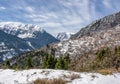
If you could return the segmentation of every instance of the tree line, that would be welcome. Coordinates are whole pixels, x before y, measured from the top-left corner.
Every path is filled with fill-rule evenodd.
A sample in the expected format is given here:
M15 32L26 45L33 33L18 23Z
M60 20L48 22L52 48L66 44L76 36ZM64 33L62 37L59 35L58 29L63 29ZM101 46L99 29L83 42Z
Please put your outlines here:
M39 68L45 69L68 69L68 65L70 62L70 60L69 55L65 56L62 56L62 55L58 57L53 56L55 55L49 54L44 54L44 57L43 55L42 60L36 60L38 59L34 60L36 59L32 60L34 59L30 56L27 56L25 59L25 63L24 61L23 65L18 65L20 64L16 63L12 65L10 62L10 60L6 60L5 63L6 68L19 69L28 69L37 68L39 67L37 66L41 66Z

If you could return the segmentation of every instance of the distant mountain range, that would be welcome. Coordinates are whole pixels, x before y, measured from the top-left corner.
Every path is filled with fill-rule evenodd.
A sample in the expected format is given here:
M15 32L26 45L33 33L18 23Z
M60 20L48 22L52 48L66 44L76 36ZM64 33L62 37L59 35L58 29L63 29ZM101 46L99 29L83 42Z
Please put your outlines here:
M71 36L70 39L66 40L67 41L62 41L58 43L52 44L50 45L34 51L20 55L21 58L19 60L25 59L27 57L32 54L32 58L37 58L40 60L38 61L43 61L40 59L39 58L42 57L43 53L54 53L54 57L55 56L57 57L63 55L61 56L69 55L71 58L73 62L74 66L71 68L76 68L78 64L79 68L80 67L84 66L82 65L83 63L86 67L87 69L87 64L90 68L89 64L95 64L91 62L97 61L96 60L96 53L102 49L107 48L109 48L111 52L113 48L120 46L120 12L113 14L105 17L96 21L93 22L84 28L83 28L77 33ZM61 39L63 35L64 37L64 33L62 34L58 34L57 39L60 35L60 39ZM17 59L19 58L12 59L13 62L17 62L18 61ZM112 61L106 60L106 62L110 63ZM115 56L114 57L110 59L112 60ZM107 59L110 57L106 58ZM112 53L114 53L113 51Z
M25 24L16 22L0 22L0 60L5 60L7 58L11 58L11 57L27 51L28 51L40 48L48 44L55 43L55 42L59 42L60 41L48 33L43 29L36 25L29 24Z

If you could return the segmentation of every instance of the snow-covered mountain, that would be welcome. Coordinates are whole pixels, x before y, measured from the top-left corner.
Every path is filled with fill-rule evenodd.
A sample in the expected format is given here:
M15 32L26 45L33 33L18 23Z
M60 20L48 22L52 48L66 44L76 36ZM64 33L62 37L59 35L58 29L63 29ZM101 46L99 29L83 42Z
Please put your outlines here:
M42 33L45 31L40 27L36 25L29 24L25 24L18 22L0 22L0 30L2 30L7 33L13 35L14 35L20 38L35 38L35 32L39 32L38 31Z
M26 43L26 41L22 39L12 35L8 34L3 31L0 30L0 60L5 60L7 58L11 58L13 56L18 55L18 53L21 53L25 51L29 51L32 50L32 47L27 44L29 43Z
M70 33L62 32L61 32L57 34L56 37L58 39L61 41L64 41L69 39L71 35Z
M105 47L111 47L120 46L120 12L113 14L105 17L93 22L84 28L83 28L78 32L76 34L72 35L70 39L66 41L64 41L54 45L54 46L56 50L56 54L58 55L68 53L72 56L78 56L86 52L86 53L90 51L93 52L94 52L99 49Z
M28 51L39 48L51 43L57 42L60 40L58 40L48 33L43 29L36 25L29 24L25 24L17 22L0 22L0 46L1 44L0 49L0 55L1 59L5 59L2 57L8 58L23 52Z

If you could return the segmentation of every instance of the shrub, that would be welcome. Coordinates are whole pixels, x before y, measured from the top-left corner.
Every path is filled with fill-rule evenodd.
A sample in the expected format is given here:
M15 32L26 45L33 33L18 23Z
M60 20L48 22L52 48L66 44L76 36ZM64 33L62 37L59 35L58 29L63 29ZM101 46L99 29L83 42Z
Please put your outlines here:
M34 84L66 84L68 82L65 80L60 78L58 79L38 79L34 81Z
M79 74L72 74L71 76L70 74L70 79L73 80L79 78L80 78Z
M75 73L68 75L64 75L63 77L68 79L73 80L81 77L80 76L79 74L73 74Z
M104 69L102 70L98 70L97 72L103 75L110 75L115 71L108 69Z

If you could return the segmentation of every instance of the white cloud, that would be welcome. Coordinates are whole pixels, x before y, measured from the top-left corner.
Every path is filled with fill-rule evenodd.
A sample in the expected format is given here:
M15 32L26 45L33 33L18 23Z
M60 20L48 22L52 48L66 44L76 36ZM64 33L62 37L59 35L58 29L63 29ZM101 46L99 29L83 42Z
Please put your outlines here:
M7 8L3 7L0 7L0 10L5 10Z
M44 27L53 28L51 27L56 28L61 26L61 24L60 23L54 22L45 22L47 23L42 23L41 25L44 29Z
M32 12L29 14L25 14L24 17L27 18L35 23L35 22L38 23L45 22L43 23L48 23L53 21L58 18L56 14L52 13L46 13L42 14L39 12L36 13Z
M28 7L27 6L27 11L29 11L32 13L29 15L25 15L25 17L30 19L34 22L38 24L42 27L45 28L49 28L49 29L46 30L50 30L50 28L56 28L55 29L54 31L57 31L54 33L58 32L63 31L68 31L68 32L70 31L71 33L71 29L72 29L73 32L78 31L79 31L80 26L81 28L82 26L82 25L86 20L86 23L91 20L91 12L95 12L95 11L93 8L92 11L90 11L91 7L89 5L90 1L89 3L89 0L78 0L70 1L72 0L67 1L63 0L59 0L57 4L59 3L61 4L57 6L61 8L61 10L57 11L48 11L44 9L46 8L42 7L43 10L34 12L33 9L34 8ZM73 28L78 28L78 30L73 31L74 29L71 28ZM49 32L53 33L55 32L52 31ZM69 30L66 28L70 28Z
M26 13L25 17L33 19L36 18L41 18L48 19L48 16L37 14L34 13L29 15L27 14Z
M71 20L69 17L69 20L64 20L62 24L66 26L74 25L78 24L82 24L83 22L83 20L79 17L71 17Z
M25 8L26 11L30 13L34 13L34 8L29 6Z
M111 5L110 0L103 0L102 3L108 8L112 8L112 3Z
M90 18L90 10L89 12L90 5L89 7L90 0L76 0L72 1L74 0L71 0L67 1L60 1L60 2L66 9L66 7L68 8L64 11L68 10L69 14L72 16L78 15L77 16L77 17L81 17L85 20L90 20L91 16ZM71 13L73 14L70 14Z

